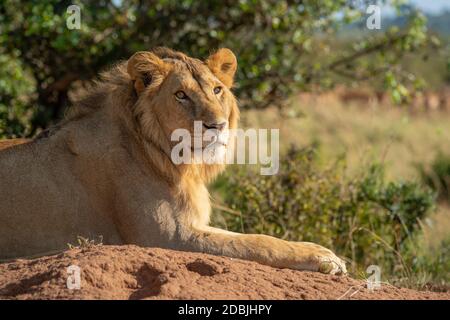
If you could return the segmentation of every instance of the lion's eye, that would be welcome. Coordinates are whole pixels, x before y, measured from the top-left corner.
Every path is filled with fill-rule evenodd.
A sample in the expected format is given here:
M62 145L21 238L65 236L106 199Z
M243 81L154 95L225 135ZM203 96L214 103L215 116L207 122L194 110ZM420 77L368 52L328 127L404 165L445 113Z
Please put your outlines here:
M214 90L214 94L216 94L216 95L220 93L222 91L222 87L218 86L219 87L215 87Z
M175 94L175 96L179 99L184 100L188 98L188 97L184 91L177 91Z

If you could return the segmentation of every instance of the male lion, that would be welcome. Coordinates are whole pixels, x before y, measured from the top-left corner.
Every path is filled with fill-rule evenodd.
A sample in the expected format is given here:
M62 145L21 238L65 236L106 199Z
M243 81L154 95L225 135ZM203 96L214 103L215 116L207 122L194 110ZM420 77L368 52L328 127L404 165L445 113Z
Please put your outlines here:
M201 120L206 128L215 128L219 133L228 128L236 128L239 114L236 99L230 91L237 66L236 56L228 49L220 49L203 62L167 48L158 48L148 52L137 52L126 62L119 64L103 74L98 82L79 97L64 121L40 135L30 142L0 150L0 259L30 256L65 249L68 243L74 243L79 235L94 239L101 235L105 244L132 244L201 252L251 260L276 267L338 274L346 272L345 263L329 250L316 244L304 242L290 242L263 235L233 233L208 226L210 214L210 202L206 184L225 168L223 164L174 164L171 160L171 150L174 145L170 138L174 129L183 128L193 132L194 120ZM230 143L221 143L216 148L232 148Z

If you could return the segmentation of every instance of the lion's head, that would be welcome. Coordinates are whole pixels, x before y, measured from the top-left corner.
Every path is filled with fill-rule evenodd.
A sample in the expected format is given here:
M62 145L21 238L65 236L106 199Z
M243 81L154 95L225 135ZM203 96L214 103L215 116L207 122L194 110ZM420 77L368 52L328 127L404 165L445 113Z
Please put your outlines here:
M158 48L151 51L137 52L127 61L127 71L133 84L133 88L137 99L133 107L134 118L144 138L156 144L168 155L176 142L171 141L171 134L178 129L187 129L192 135L192 147L198 130L194 133L194 121L201 121L202 132L213 129L217 135L214 147L218 153L225 155L226 149L232 147L227 133L228 129L233 129L237 127L238 111L236 99L230 90L233 84L233 79L237 66L236 56L228 49L221 49L210 56L204 61L189 57L182 53L165 48ZM224 165L208 165L201 165L203 173L219 171ZM200 147L205 148L206 142Z

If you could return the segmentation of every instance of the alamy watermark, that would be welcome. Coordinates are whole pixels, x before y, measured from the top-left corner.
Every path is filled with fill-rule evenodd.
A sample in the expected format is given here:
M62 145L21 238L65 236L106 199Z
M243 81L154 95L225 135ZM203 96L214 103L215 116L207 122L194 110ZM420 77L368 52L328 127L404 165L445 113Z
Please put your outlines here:
M66 25L69 30L77 30L81 29L81 8L77 5L71 5L67 8L66 13L67 11Z
M366 273L370 275L367 279L367 288L370 292L371 291L381 288L381 268L377 265L371 265L366 269Z
M381 28L381 7L378 5L369 5L366 10L366 14L370 15L367 18L366 23L366 27L370 30L380 30Z
M79 266L75 265L70 265L67 269L67 277L66 284L68 289L71 290L80 290L81 288L81 270Z
M365 12L368 16L366 19L366 25L367 29L372 30L381 30L381 7L378 1L374 1L374 4L371 4L365 7ZM81 29L81 10L80 6L72 4L73 5L68 6L66 11L67 15L66 21L66 25L69 30L77 30ZM354 0L352 6L355 7L361 7L362 5L366 6L367 2L360 3L361 1Z

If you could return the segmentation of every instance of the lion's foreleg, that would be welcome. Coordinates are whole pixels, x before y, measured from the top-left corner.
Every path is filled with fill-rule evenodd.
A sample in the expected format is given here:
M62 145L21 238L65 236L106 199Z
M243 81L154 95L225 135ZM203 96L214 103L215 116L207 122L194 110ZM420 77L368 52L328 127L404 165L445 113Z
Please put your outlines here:
M320 272L337 274L346 272L345 263L329 250L319 245L307 242L290 242L264 235L234 233L223 230L210 227L193 228L183 242L185 250L202 252L207 253L254 261L275 267L301 270L320 271Z

